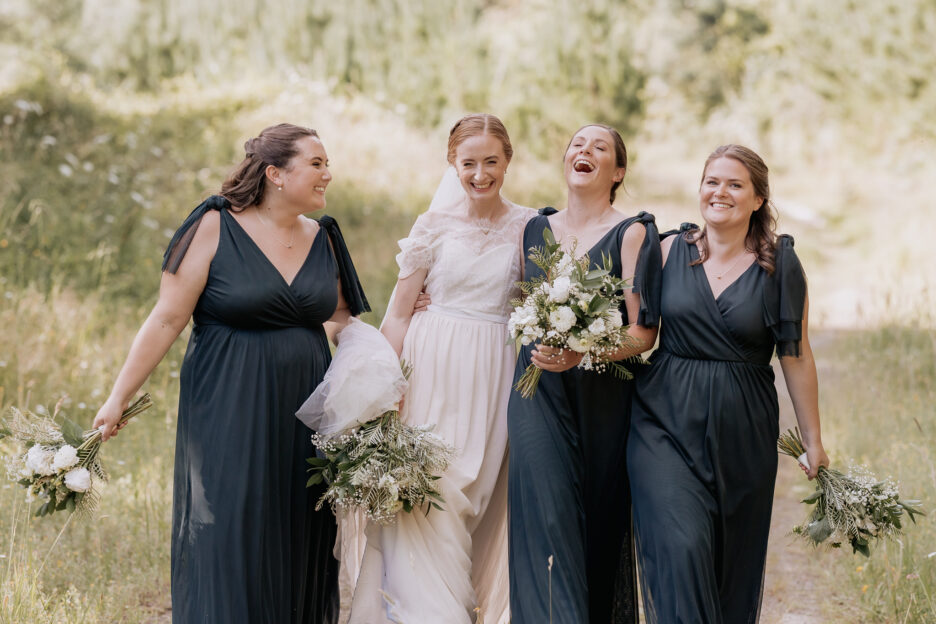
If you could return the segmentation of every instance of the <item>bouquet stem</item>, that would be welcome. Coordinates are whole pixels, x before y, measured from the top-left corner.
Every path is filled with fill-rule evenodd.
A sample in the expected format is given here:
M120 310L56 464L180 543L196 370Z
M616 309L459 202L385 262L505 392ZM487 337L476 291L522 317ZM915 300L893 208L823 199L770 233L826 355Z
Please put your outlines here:
M542 372L542 370L533 363L529 364L524 373L517 382L514 388L521 393L521 396L526 399L530 398L535 395Z
M86 467L94 461L101 447L102 431L98 428L84 433L84 440L80 446L76 449L81 460L80 465ZM131 404L121 415L116 426L120 426L127 422L153 405L152 399L149 393L146 393Z

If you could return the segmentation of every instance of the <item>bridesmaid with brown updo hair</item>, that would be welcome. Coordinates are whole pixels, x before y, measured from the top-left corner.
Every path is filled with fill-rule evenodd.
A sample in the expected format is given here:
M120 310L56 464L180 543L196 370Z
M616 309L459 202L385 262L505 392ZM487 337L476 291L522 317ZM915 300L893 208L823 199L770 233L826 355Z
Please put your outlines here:
M181 372L175 465L172 534L172 613L174 623L335 623L338 615L337 561L332 554L337 525L329 509L314 511L323 486L306 488L306 459L315 453L308 430L294 414L320 381L331 359L328 340L340 326L369 307L336 222L326 215L317 221L303 215L325 208L325 191L332 179L324 146L315 131L286 123L270 127L245 144L246 157L220 189L191 213L171 241L165 255L158 302L137 335L108 400L98 413L93 426L103 426L104 440L117 434L114 423L192 317L194 324Z

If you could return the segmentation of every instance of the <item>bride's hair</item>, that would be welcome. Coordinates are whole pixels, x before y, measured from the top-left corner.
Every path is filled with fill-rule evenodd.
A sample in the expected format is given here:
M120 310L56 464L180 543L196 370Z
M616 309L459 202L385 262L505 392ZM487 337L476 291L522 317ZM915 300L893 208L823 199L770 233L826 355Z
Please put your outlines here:
M702 176L703 181L708 167L713 161L724 157L733 159L739 162L748 170L755 195L763 198L760 207L751 215L745 242L746 250L755 253L757 263L771 275L775 271L776 223L776 214L770 198L768 167L760 156L749 148L735 144L721 145L713 151L706 160ZM699 258L690 265L701 264L707 257L707 248L706 231L704 227L700 230L691 230L685 233L687 240L694 241L699 248Z
M627 153L626 146L619 132L614 128L608 125L599 123L590 123L579 128L572 136L566 148L566 152L577 134L587 127L597 127L606 130L611 136L615 154L616 167L627 169ZM610 203L613 204L616 196L616 192L623 182L623 179L613 183L610 192Z
M240 209L257 204L263 199L266 183L265 169L270 165L280 168L285 168L289 162L298 152L296 141L307 136L319 137L315 130L286 123L281 123L266 128L256 137L244 142L245 157L242 161L222 184L220 194L230 201L233 206Z
M449 164L454 165L457 147L465 140L473 136L488 134L500 140L502 144L505 156L508 162L511 160L513 152L509 136L505 127L501 120L493 114L481 113L467 115L458 120L451 129L449 134L447 158Z

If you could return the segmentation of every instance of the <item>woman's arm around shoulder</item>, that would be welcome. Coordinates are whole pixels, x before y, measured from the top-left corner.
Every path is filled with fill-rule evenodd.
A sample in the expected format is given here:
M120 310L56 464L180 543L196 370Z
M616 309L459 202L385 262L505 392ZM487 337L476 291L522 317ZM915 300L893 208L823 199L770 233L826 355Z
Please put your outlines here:
M209 269L218 245L220 226L220 212L213 210L204 215L188 249L176 273L162 272L158 301L135 337L123 366L107 400L97 413L93 423L94 428L104 426L102 437L104 441L117 434L115 425L123 411L187 324L207 281Z

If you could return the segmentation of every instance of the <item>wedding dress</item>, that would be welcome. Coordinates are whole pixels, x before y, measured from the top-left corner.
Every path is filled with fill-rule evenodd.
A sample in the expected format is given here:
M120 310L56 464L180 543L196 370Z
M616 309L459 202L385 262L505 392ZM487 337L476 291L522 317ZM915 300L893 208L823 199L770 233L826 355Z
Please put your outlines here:
M414 314L404 341L402 358L414 367L401 418L412 424L434 424L434 431L456 449L456 457L438 483L445 508L400 513L393 525L368 524L363 558L351 608L350 624L472 624L505 624L509 621L507 533L507 407L516 353L506 331L511 299L519 295L521 232L534 211L505 201L508 210L495 221L470 219L465 198L451 169L429 211L419 216L408 237L400 241L401 252L397 257L402 279L423 268L428 270L425 286L433 301L426 311ZM451 195L439 205L446 183Z

